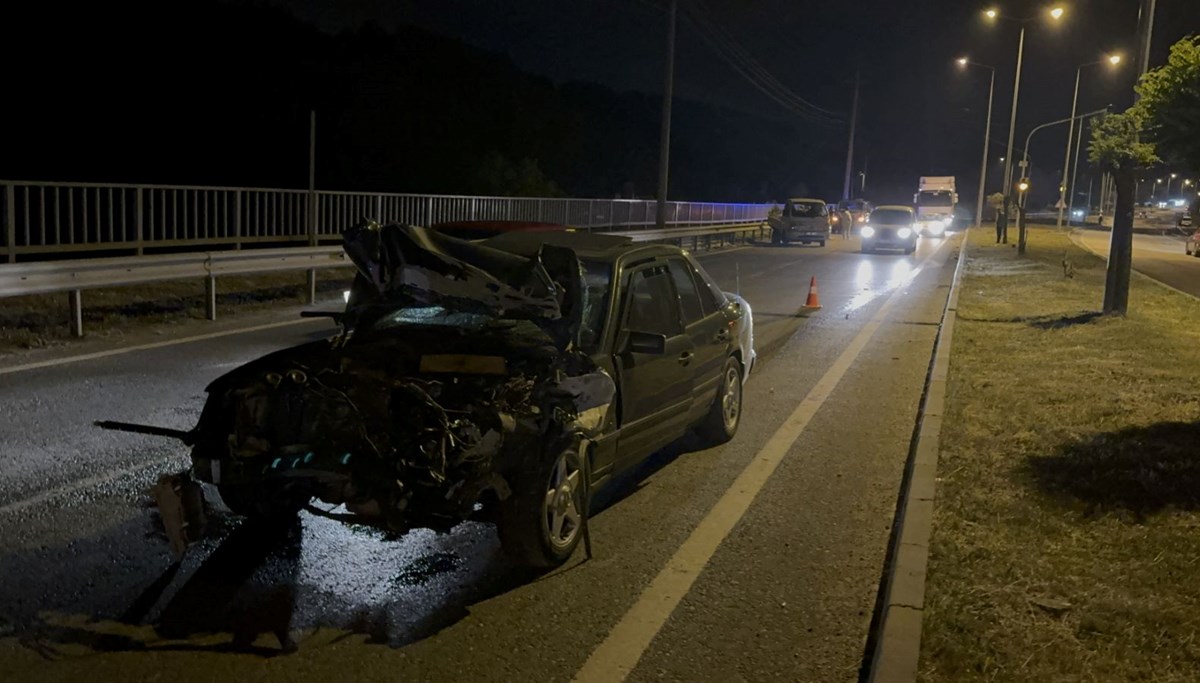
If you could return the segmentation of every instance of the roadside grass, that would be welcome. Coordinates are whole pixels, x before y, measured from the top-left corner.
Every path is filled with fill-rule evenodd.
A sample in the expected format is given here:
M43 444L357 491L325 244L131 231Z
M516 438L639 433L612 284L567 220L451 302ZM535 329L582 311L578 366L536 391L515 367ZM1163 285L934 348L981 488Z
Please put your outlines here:
M1028 257L1019 259L1012 248L993 245L986 230L971 231L958 311L941 448L924 620L920 676L925 681L1002 680L1025 681L1200 681L1200 380L1200 303L1134 275L1127 319L1100 317L1105 264L1074 245L1063 231L1030 228Z
M160 330L205 317L204 282L183 280L156 283L140 286L85 290L82 294L85 333L89 338L117 336L150 329ZM0 299L0 355L24 350L71 343L68 294L62 293ZM274 307L303 304L306 300L306 277L303 271L240 277L224 277L217 280L217 318L256 313ZM328 296L349 287L353 271L346 269L336 273L319 273L318 278L318 296Z

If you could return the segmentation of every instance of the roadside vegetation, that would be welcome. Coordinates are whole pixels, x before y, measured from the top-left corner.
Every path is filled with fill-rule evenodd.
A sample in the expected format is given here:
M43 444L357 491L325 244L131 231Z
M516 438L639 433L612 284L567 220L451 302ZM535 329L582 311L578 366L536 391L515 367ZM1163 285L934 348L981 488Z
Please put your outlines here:
M1011 247L993 245L987 230L974 230L970 237L954 338L929 569L920 672L925 681L1003 680L1024 681L1200 681L1200 377L1200 302L1135 276L1128 317L1099 316L1105 281L1105 262L1075 246L1064 232L1031 227L1028 254L1019 259Z

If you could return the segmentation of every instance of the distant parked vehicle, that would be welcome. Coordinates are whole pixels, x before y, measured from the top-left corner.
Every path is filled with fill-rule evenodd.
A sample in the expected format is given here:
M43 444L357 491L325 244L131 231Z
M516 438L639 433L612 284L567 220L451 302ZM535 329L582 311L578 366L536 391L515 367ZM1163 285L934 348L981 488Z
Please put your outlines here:
M831 232L831 216L824 201L819 199L805 198L792 198L787 200L781 216L772 223L772 244L785 244L790 242L815 243L823 247Z
M1185 242L1185 254L1193 256L1200 257L1200 231L1195 231L1190 234Z
M1177 227L1186 228L1193 227L1193 216L1189 213L1185 212L1178 217L1177 222Z

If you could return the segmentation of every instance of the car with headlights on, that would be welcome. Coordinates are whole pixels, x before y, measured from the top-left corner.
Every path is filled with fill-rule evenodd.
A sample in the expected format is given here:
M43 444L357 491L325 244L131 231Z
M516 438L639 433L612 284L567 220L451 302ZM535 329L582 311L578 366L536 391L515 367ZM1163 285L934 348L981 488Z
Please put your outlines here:
M906 255L915 251L917 239L916 214L912 207L900 205L882 205L877 207L868 215L866 223L860 231L861 239L861 249L863 253L872 253L881 249L902 250Z

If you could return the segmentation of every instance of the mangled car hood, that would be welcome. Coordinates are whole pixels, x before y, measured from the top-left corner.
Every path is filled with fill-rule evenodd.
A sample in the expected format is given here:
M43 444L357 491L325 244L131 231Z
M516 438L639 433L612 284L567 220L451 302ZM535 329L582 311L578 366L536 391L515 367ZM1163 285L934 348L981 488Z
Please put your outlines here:
M440 234L417 226L364 221L344 232L344 249L359 270L344 321L349 330L392 309L409 306L442 306L451 310L505 318L531 320L547 331L562 350L574 344L583 315L584 291L581 266L572 249L544 244L534 256L528 257Z

